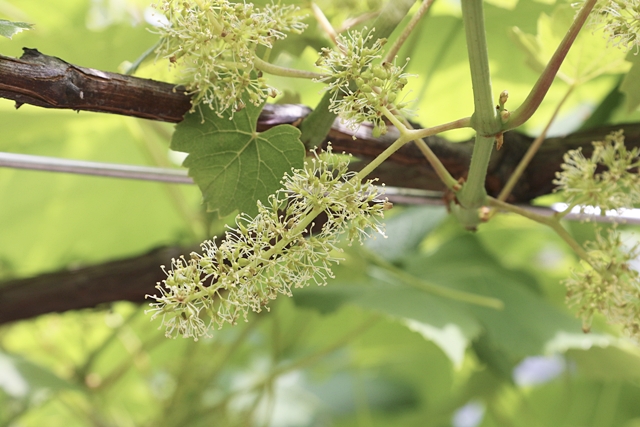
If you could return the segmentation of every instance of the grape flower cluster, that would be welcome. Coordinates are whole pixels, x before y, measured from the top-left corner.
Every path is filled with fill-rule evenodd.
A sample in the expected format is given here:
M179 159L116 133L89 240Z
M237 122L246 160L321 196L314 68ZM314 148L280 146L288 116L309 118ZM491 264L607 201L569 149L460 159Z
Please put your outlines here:
M603 141L593 142L594 148L590 158L586 158L580 149L570 151L565 154L561 172L557 173L554 182L567 198L567 203L574 205L580 204L582 209L587 205L599 206L603 211L610 210L616 210L640 203L640 175L636 172L640 163L638 147L628 151L624 144L624 135L622 130L607 135Z
M276 96L277 91L268 85L254 65L256 50L259 46L271 49L275 40L284 39L287 32L300 34L306 27L297 7L271 4L259 9L251 3L231 3L227 0L165 0L157 7L168 19L168 24L157 28L161 39L156 53L182 66L182 82L191 96L193 106L202 103L208 105L219 115L228 110L235 112L244 108L243 93L255 105L260 105L269 96Z
M332 49L323 48L316 64L326 72L327 76L317 81L328 83L325 89L332 94L330 110L338 115L349 128L356 130L364 121L371 122L374 126L374 136L385 134L387 129L383 117L383 108L399 111L406 107L406 103L400 101L398 94L407 86L409 74L403 72L406 65L401 67L391 62L379 61L382 57L381 53L387 39L377 39L374 43L369 43L373 38L373 30L367 32L366 26L362 31L351 31L346 36L341 34L336 39L336 47Z
M291 295L292 288L301 287L311 281L323 286L332 275L331 264L339 261L337 242L344 233L349 242L360 241L371 233L384 233L379 221L390 204L381 198L378 189L371 180L363 182L352 172L348 170L348 159L332 157L330 147L327 153L316 154L305 165L304 169L292 171L283 178L283 188L269 198L266 204L258 203L258 213L254 218L242 213L236 217L235 228L228 230L220 244L213 240L202 243L202 253L191 253L189 258L181 257L173 260L166 279L156 285L159 293L148 297L154 300L150 305L153 318L161 317L168 337L182 336L196 338L209 335L209 331L216 325L219 329L224 323L235 324L240 317L247 318L249 311L258 312L279 294ZM324 222L316 232L313 221L320 213L325 217Z
M598 230L595 241L585 244L585 250L587 257L565 282L568 291L567 296L569 305L578 307L578 314L583 320L583 328L588 331L594 314L598 312L603 314L610 322L621 325L630 336L640 340L640 280L638 271L630 265L640 254L638 244L630 248L625 246L619 231L614 227L606 232ZM578 205L582 209L587 205L597 206L604 212L608 210L617 210L640 203L640 177L638 173L640 162L638 148L629 150L625 147L623 131L609 133L602 141L593 142L594 149L590 157L586 158L580 149L570 151L565 155L562 171L557 173L557 178L554 182L564 193L571 205Z
M585 248L589 256L589 264L583 262L581 267L573 271L571 277L564 282L567 288L567 301L569 305L578 308L578 315L583 319L583 329L588 332L594 314L599 312L605 316L609 322L622 326L627 334L636 339L640 339L640 280L638 271L631 267L630 262L636 259L640 255L640 251L637 244L631 248L625 247L620 233L614 228L607 232L597 231L595 241L587 243Z
M591 16L593 17L592 24L597 27L601 27L607 33L612 44L628 51L635 47L636 55L640 49L640 0L601 0L596 3ZM583 1L575 5L577 6L582 5Z

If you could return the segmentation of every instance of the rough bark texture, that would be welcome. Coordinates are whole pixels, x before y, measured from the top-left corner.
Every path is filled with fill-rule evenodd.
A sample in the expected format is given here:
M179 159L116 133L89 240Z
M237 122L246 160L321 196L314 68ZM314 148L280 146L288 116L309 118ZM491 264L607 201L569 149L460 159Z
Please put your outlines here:
M0 97L16 100L16 108L23 104L30 104L46 108L67 109L110 113L169 122L179 122L191 106L189 97L185 95L184 90L171 84L72 65L58 58L42 54L35 49L24 48L24 53L20 59L0 56Z
M33 49L25 49L25 54L19 59L0 56L0 96L16 101L16 108L25 103L42 107L103 112L177 123L190 108L190 102L183 89L170 84L76 66L57 58L44 55ZM46 313L92 307L119 300L142 302L145 295L154 293L155 283L165 278L159 266L170 264L170 259L194 249L169 247L155 250L147 254L79 269L62 271L0 284L0 324ZM552 181L566 151L580 146L587 155L591 149L591 141L600 139L612 130L625 128L627 146L640 146L640 124L630 124L596 129L546 141L513 192L510 201L523 203L553 190ZM410 144L402 148L375 172L377 177L388 185L433 190L445 190L422 155L414 145ZM498 193L531 143L531 138L516 132L508 132L501 151L494 151L486 182L488 192L494 196ZM368 127L362 126L355 141L352 133L336 122L328 137L336 151L346 151L366 161L354 164L362 165L383 151L395 139L393 129L384 137L374 139ZM452 144L439 137L430 137L427 142L455 178L466 176L473 142ZM258 129L263 130L281 123L299 123L311 111L307 107L296 105L267 105L259 120Z
M0 284L0 324L33 317L46 313L93 307L116 301L130 301L139 303L144 301L146 295L155 293L154 285L166 277L160 268L161 265L171 265L171 259L189 252L197 248L166 247L154 250L146 254L87 267L44 274L36 277L14 280Z

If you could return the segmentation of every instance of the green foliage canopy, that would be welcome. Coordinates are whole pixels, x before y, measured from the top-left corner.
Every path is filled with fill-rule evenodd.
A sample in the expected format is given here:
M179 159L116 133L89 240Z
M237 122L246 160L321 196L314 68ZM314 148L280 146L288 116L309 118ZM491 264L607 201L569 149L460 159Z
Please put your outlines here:
M0 425L176 425L381 425L451 425L457 410L472 401L486 410L480 425L539 425L632 426L640 424L640 351L597 317L592 334L582 334L579 320L563 305L564 291L559 282L577 261L559 238L542 226L507 216L495 218L476 235L468 235L445 217L444 208L394 208L388 222L389 239L376 238L363 248L348 248L333 282L326 287L298 291L293 300L278 300L271 310L203 341L166 340L141 312L145 309L121 302L103 310L53 314L0 328ZM1 169L0 174L0 273L5 280L129 256L163 245L196 243L223 230L226 219L213 218L202 210L198 188ZM96 161L171 166L176 150L190 153L185 165L203 190L206 207L223 215L253 209L255 201L273 192L283 173L302 164L303 152L296 128L285 126L262 133L255 132L257 109L248 104L233 122L205 112L205 124L193 135L202 117L195 113L179 126L169 146L170 126L113 116L43 110L24 105L17 112L10 102L0 102L1 150ZM89 2L70 0L51 3L1 0L0 13L10 20L36 23L35 29L0 42L1 54L19 57L19 46L32 46L75 63L112 71L149 48L155 40L142 23L147 0ZM471 89L459 11L453 3L436 2L427 22L414 33L399 55L413 57L406 71L420 75L411 84L417 118L424 126L454 119L472 112ZM513 105L522 102L536 78L536 64L544 63L557 42L556 28L566 22L566 5L524 0L517 2L493 1L485 6L494 88L509 88ZM576 88L562 121L566 129L581 107L598 105L621 79L627 103L610 107L605 122L638 121L638 58L616 50L594 60L601 34L585 32L562 75L570 79L593 78ZM328 42L312 21L305 39L287 38L273 53L278 64L313 68L314 49ZM522 383L514 376L515 368L532 356L561 361L561 375L540 384ZM473 306L423 291L421 281L443 288L471 292L503 301L504 310ZM381 8L374 0L318 4L336 27L346 18ZM286 91L283 98L315 106L320 88L307 82L275 79ZM561 78L526 130L533 132L546 120L571 83ZM143 66L142 75L168 81L175 77L160 62ZM580 240L592 238L584 225L574 224L571 232ZM464 129L448 135L454 140L470 136Z

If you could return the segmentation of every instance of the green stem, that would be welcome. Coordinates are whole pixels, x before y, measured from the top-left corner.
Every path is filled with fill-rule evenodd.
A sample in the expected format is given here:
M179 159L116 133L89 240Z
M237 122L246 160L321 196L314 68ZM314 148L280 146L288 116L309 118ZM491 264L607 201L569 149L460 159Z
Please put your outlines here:
M549 129L555 120L560 110L575 88L573 84L567 91L564 96L558 104L544 129L538 137L533 142L501 191L498 197L499 201L505 201L526 169L532 159L539 149L542 144L545 140Z
M570 48L587 19L597 0L587 0L582 8L577 15L569 30L560 44L529 94L523 104L512 113L509 120L503 129L508 130L516 128L526 122L537 110L549 89L556 75Z
M557 219L561 219L565 217L567 215L572 212L572 211L576 206L580 205L589 201L590 197L586 195L574 201L566 207L563 211L555 213L554 215Z
M488 196L488 201L491 206L502 210L518 214L524 217L550 227L569 245L580 258L591 265L591 260L588 254L560 223L559 219L554 216L545 216L519 207Z
M328 76L323 74L308 71L288 68L275 65L267 62L263 60L256 56L254 56L253 61L254 66L258 69L267 73L274 75L286 77L298 78L315 79L320 79L325 78Z
M138 57L126 70L123 74L132 75L136 72L139 67L151 54L155 52L158 47L160 46L161 42L159 39L154 45L149 48Z
M407 134L413 137L418 148L428 161L438 176L448 189L453 189L459 185L458 181L450 174L446 168L424 140L423 138L429 136L442 132L446 130L450 130L468 126L469 118L464 118L455 121L431 128L414 131L410 123L405 119L403 119L405 125L408 129ZM421 135L420 137L416 138L416 135Z
M472 118L472 125L477 132L484 136L495 135L500 129L500 125L497 119L493 99L490 75L488 52L484 22L483 5L483 0L462 0L461 5L467 45L470 67L474 100L474 114Z
M313 14L317 21L320 26L335 45L336 41L337 33L327 18L324 13L320 8L315 2L311 2L311 7Z
M485 187L485 183L487 171L495 140L495 136L482 136L478 133L476 137L469 170L466 182L457 196L461 206L466 209L476 209L481 207L485 204L487 195Z
M370 173L399 149L406 143L411 141L413 139L407 133L403 134L401 132L401 136L392 144L379 155L360 171L354 179L362 180L367 177Z
M492 93L483 9L483 0L462 0L462 13L466 36L474 99L474 113L471 119L471 124L477 133L467 180L457 196L461 208L459 217L467 228L474 229L479 220L475 210L481 207L486 201L485 180L496 134L500 131L501 124L496 114Z
M408 285L428 292L435 295L454 300L472 304L496 309L500 310L504 308L503 302L498 299L479 295L436 285L430 282L421 279L410 274L386 261L374 254L369 252L367 255L372 261L380 267L390 272Z
M407 40L420 20L426 13L429 9L434 0L423 0L423 1L418 11L414 15L387 53L384 59L385 62L393 62L403 44Z

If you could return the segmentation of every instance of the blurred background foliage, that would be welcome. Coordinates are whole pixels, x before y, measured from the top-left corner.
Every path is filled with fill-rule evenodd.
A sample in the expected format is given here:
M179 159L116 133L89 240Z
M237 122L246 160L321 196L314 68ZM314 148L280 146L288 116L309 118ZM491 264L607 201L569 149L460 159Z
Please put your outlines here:
M564 306L564 289L560 283L577 259L550 230L520 218L499 215L474 235L461 230L440 207L396 207L387 220L388 239L374 239L361 248L348 246L334 280L327 287L298 289L293 299L279 298L269 310L198 342L166 339L139 306L122 302L93 310L53 314L0 327L0 426L440 426L640 426L640 350L598 319L592 333L584 335L572 312ZM0 169L0 279L24 277L136 255L164 245L193 244L221 231L226 219L215 219L203 212L197 187ZM0 54L19 57L23 45L86 67L116 72L155 43L156 37L148 30L149 0L0 0L0 18L36 24L34 29L0 41ZM12 102L0 99L0 151L140 165L177 166L181 160L167 149L172 126L124 117L39 109L26 104L16 111ZM428 126L470 115L472 104L461 21L455 1L438 0L424 25L410 38L400 57L412 57L407 71L420 75L411 82L416 121ZM551 1L493 0L485 6L495 90L510 89L512 105L518 105L536 79L530 52L517 39L538 38L541 58L553 40L549 16L560 16L566 5ZM624 61L577 89L557 132L573 131L612 92L630 65L617 50L601 65ZM279 45L273 56L279 64L313 69L316 49L329 43L310 18L310 30ZM385 267L389 263L421 281L498 298L506 305L502 311L479 307L434 296ZM380 9L382 0L322 0L317 2L337 28L349 18ZM301 102L311 106L321 98L320 87L310 82L273 79L273 84L286 90L280 102ZM639 117L630 98L610 105L600 122L638 121ZM567 88L559 81L526 131L535 135ZM163 61L145 63L138 75L169 81L175 77ZM582 46L602 45L599 34L586 31ZM579 239L589 239L589 227L575 223L570 228ZM470 136L463 131L448 135L455 141Z

